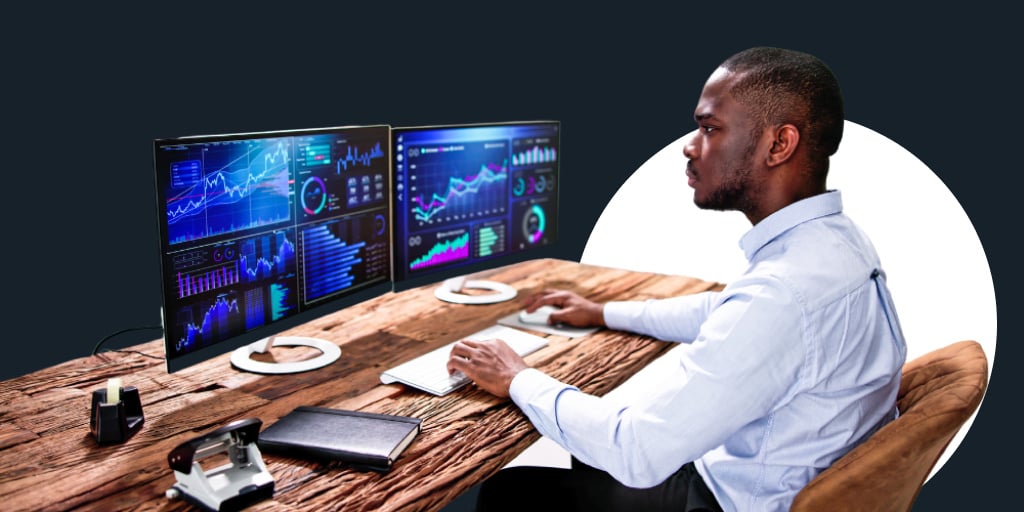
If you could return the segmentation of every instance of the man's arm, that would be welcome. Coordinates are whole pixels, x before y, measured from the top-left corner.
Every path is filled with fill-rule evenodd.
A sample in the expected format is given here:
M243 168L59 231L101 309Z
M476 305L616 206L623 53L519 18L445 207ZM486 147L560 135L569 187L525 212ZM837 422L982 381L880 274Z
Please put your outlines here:
M722 301L701 327L692 344L681 345L665 356L672 360L657 367L658 375L646 380L657 385L632 397L629 403L592 396L528 367L499 341L457 344L448 367L461 370L485 389L500 396L511 396L537 429L585 463L606 470L622 483L640 488L657 484L684 462L695 460L752 420L762 417L788 393L804 358L802 319L791 295L782 287L760 283L715 299ZM652 302L644 307L641 319L663 305ZM698 303L710 299L690 298Z
M598 303L584 298L573 292L562 290L547 289L527 297L522 305L530 313L543 305L553 305L560 309L551 314L551 321L581 327L600 326L650 335L666 341L689 341L695 338L699 329L718 294L710 292L667 299L645 301ZM469 377L476 385L497 396L508 397L512 379L528 365L503 342L488 340L484 341L459 341L453 348L447 367L450 373L460 371Z
M646 388L613 400L589 395L533 369L521 370L511 383L510 396L542 434L549 437L586 464L602 469L626 485L645 488L660 483L683 463L695 460L753 421L764 417L793 390L805 358L803 317L790 292L778 282L758 282L730 291L707 319L692 343L679 345L650 368L655 374L645 376Z
M581 327L597 326L649 335L664 341L690 341L694 339L720 292L707 292L664 299L654 299L643 301L616 301L600 304L581 297L573 292L561 290L545 290L527 297L523 304L527 312L531 312L544 305L552 305L561 309L551 314L551 321Z
M705 292L664 299L655 299L643 301L609 302L604 307L604 318L608 328L648 335L663 341L682 342L690 342L697 337L701 327L720 296L720 292Z

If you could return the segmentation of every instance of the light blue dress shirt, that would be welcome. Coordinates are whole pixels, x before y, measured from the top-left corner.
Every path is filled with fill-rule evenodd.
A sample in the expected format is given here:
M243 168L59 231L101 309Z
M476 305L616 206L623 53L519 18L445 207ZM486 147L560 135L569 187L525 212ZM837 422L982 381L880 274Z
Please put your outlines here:
M585 463L604 470L629 487L651 487L661 482L692 460L725 511L787 511L796 493L823 469L896 416L895 401L907 348L877 254L869 240L842 212L841 193L832 191L791 204L757 223L739 242L750 264L745 273L723 290L659 300L606 303L604 318L609 328L650 335L662 340L682 342L661 358L669 361L650 366L646 381L657 383L625 400L587 395L536 370L527 368L514 378L509 393L537 429Z

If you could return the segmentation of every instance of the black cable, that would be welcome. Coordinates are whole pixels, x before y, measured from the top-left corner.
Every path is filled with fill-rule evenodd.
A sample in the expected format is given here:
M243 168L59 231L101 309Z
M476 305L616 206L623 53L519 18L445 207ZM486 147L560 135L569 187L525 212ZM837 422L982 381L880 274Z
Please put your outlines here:
M163 330L162 326L158 325L156 326L151 326L135 327L123 329L106 336L97 342L92 352L92 355L97 355L101 345L107 341L121 334L134 331L151 330Z
M152 354L147 354L143 352L135 350L121 349L117 349L113 350L109 350L108 352L126 353L131 353L140 355L146 357L159 360L165 360L165 357L150 355Z

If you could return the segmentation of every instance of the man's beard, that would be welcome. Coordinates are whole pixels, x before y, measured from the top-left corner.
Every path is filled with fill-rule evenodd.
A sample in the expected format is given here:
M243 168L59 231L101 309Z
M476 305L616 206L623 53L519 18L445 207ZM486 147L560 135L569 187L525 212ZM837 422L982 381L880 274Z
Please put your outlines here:
M728 174L719 187L709 193L707 197L699 201L695 195L694 200L695 205L702 209L725 211L734 211L749 212L755 205L753 199L760 192L752 179L753 171L753 158L756 148L757 140L753 136L739 159L729 162L722 167L729 169Z
M731 171L728 181L724 182L721 186L714 190L704 199L700 201L695 195L694 202L701 209L724 211L736 210L745 211L749 204L750 181L751 171L750 167L743 167Z

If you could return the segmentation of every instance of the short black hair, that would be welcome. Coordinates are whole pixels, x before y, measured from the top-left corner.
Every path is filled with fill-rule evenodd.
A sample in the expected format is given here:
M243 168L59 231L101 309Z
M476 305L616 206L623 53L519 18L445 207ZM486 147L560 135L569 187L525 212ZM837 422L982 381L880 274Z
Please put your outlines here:
M826 175L828 168L828 158L837 151L843 133L844 113L842 96L838 81L830 68L819 59L809 54L797 51L770 47L755 47L740 52L728 58L720 67L740 75L731 92L738 102L751 109L760 127L790 123L796 126L800 132L802 141L807 144L809 160L813 171Z

